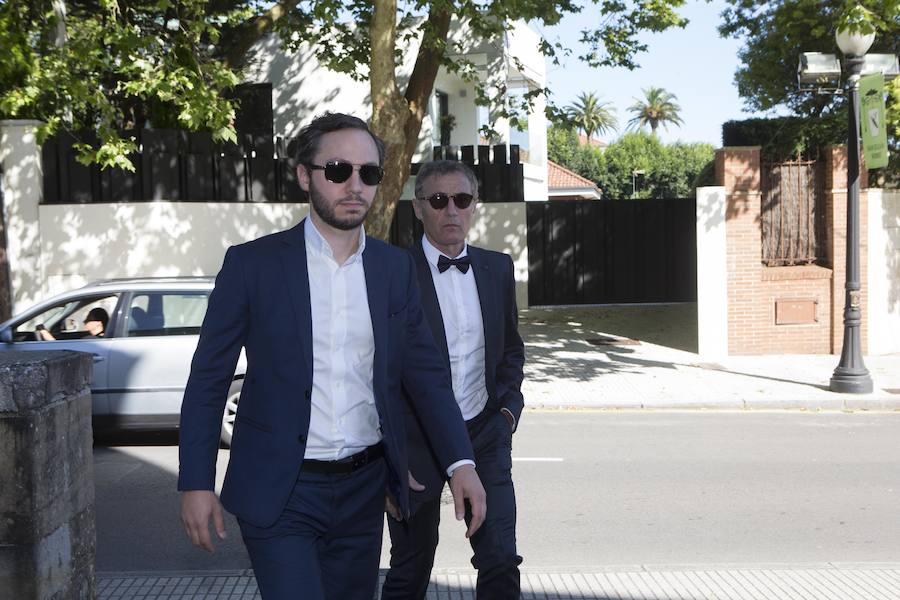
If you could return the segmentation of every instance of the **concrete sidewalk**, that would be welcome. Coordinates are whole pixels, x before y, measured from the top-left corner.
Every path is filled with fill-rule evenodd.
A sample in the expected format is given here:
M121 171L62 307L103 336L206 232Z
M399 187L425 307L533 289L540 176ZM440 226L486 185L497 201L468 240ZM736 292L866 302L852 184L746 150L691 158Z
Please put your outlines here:
M767 566L664 568L641 567L608 569L587 568L558 571L525 570L522 574L522 598L554 600L595 599L618 600L897 600L900 596L900 565L806 565L790 566ZM251 573L247 572L195 573L99 574L99 600L130 599L155 600L248 600L261 598ZM475 577L468 571L435 569L429 588L427 600L474 599ZM384 580L382 570L379 585Z
M827 389L839 355L774 355L707 358L696 354L696 304L667 305L538 308L521 311L520 328L527 345L526 377L523 389L528 408L663 409L793 409L816 410L900 410L900 354L864 357L876 389L870 394L836 394Z

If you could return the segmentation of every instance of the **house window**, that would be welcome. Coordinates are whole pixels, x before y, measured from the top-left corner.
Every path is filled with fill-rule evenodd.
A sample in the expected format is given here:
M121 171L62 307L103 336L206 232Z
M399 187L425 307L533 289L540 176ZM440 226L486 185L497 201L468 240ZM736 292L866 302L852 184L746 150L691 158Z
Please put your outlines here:
M527 122L528 116L524 111L520 111L520 115L525 119L525 129L519 129L511 124L510 129L509 138L510 144L519 146L521 151L527 152L530 147L530 135ZM523 97L529 91L528 88L523 87L519 88L513 88L509 90L510 101L513 106L520 107L524 101Z
M450 145L450 141L452 128L452 117L449 112L449 98L447 93L436 90L432 98L431 108L432 122L433 120L432 141L434 146L445 146Z

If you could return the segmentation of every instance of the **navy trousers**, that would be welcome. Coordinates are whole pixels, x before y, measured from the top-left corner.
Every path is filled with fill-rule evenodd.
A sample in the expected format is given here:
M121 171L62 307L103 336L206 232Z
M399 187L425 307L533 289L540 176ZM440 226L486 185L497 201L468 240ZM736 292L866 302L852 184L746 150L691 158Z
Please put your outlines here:
M379 459L351 474L324 474L301 472L285 510L273 526L266 528L257 527L239 519L242 536L248 551L263 600L372 600L377 586L383 526L386 467L384 459Z
M516 599L520 598L520 575L518 567L523 559L517 555L515 534L516 516L515 494L511 474L511 429L505 415L494 411L485 411L467 423L475 454L476 469L487 494L487 518L470 541L474 555L471 563L477 570L476 596L477 600ZM440 497L416 506L411 518L400 523L388 517L391 546L390 568L382 588L381 600L420 600L425 598L437 546L440 515Z

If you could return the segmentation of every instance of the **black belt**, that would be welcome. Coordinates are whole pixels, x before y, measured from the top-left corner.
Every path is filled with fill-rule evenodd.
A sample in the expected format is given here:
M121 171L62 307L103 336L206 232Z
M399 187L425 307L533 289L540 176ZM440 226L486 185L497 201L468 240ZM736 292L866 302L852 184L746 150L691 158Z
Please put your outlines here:
M384 455L383 445L380 443L369 447L357 453L345 458L332 461L309 459L302 460L301 471L322 474L346 474L351 473L371 463L380 458Z
M486 405L480 413L472 418L465 421L466 425L470 427L477 425L486 420L497 413L498 411Z

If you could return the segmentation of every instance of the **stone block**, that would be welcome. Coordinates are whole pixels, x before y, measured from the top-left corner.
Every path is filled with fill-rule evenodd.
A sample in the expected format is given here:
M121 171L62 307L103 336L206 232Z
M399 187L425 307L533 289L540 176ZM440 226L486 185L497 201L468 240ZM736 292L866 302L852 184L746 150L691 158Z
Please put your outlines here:
M94 507L90 382L92 363L90 355L65 351L0 353L0 491L0 592L0 599L90 599L95 596L94 569L96 541Z

